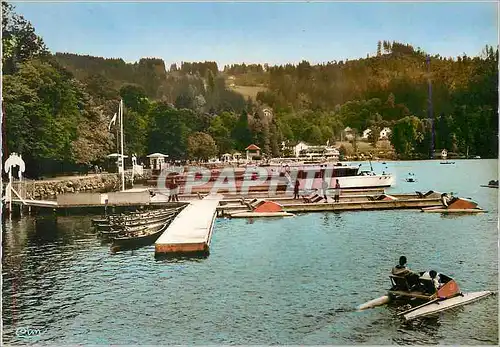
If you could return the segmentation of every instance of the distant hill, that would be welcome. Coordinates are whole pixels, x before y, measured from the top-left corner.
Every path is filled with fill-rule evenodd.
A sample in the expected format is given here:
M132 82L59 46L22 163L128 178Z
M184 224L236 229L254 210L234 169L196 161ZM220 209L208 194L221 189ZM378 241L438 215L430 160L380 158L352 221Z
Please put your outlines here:
M167 73L163 59L151 58L142 58L139 62L131 64L124 62L123 59L114 59L67 53L56 53L55 56L56 61L72 73L76 78L89 84L96 80L100 81L100 85L106 85L110 88L118 90L125 84L136 84L142 86L150 98L162 98L161 86L166 84Z

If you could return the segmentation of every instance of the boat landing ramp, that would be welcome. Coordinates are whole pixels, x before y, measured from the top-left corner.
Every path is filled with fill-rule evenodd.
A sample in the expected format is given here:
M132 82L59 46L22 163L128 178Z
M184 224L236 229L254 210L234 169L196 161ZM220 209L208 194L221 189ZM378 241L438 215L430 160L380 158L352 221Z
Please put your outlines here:
M208 195L201 200L197 200L190 202L188 206L183 209L166 230L155 242L155 256L177 254L208 254L212 235L214 221L217 215L216 211L220 201L224 198L219 194L217 195Z

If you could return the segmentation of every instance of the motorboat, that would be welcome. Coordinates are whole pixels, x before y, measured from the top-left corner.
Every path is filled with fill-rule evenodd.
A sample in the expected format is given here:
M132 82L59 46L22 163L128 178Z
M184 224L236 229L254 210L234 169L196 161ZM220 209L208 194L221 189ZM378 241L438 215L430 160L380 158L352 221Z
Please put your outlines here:
M499 180L490 180L488 184L486 185L481 185L481 187L495 188L499 188Z
M384 172L376 173L373 169L367 170L362 170L361 165L354 165L343 163L319 162L321 163L302 163L278 164L273 163L258 167L254 166L249 166L245 168L236 168L228 167L207 171L207 177L203 178L202 171L196 172L185 172L179 175L177 181L180 187L180 193L182 194L188 183L192 185L191 192L206 192L215 190L220 191L242 191L246 186L249 191L266 191L270 189L284 192L297 178L301 183L300 190L307 186L307 189L321 188L323 177L329 177L328 186L334 187L337 179L342 189L384 188L393 186L395 182L394 174ZM151 182L158 185L158 181Z
M409 304L413 307L397 314L408 321L418 318L430 316L443 311L456 307L468 304L494 294L494 291L482 291L467 293L462 293L456 281L452 278L443 274L439 274L439 287L437 290L432 279L421 278L424 272L405 276L390 275L391 287L388 291L387 295L369 301L359 306L357 311L360 311L391 303L400 304Z
M406 182L413 183L417 181L415 175L413 173L409 173L407 178L405 180Z

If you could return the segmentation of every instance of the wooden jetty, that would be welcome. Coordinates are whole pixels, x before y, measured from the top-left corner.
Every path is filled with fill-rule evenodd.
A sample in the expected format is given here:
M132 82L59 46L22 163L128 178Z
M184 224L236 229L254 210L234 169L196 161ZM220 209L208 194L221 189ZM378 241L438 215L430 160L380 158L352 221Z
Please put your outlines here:
M160 207L178 207L186 204L186 202L177 202L157 201L151 198L149 191L146 189L133 190L121 192L101 193L71 193L58 195L55 200L12 199L12 204L20 206L22 210L25 206L30 212L48 213L69 213L74 214L97 213L102 214L102 212L117 213L115 212L139 209L144 209Z
M377 210L400 209L418 209L430 207L442 206L441 199L435 197L425 198L419 197L415 194L396 194L390 196L391 198L378 200L370 199L370 196L347 196L341 197L341 202L335 203L330 200L326 203L323 201L314 203L306 203L301 200L271 198L265 200L280 203L284 212L297 213L337 211L347 211L360 210L364 211ZM217 211L219 216L230 216L239 213L250 211L245 200L227 202L225 205L223 200L218 208L217 206Z
M193 201L181 212L161 236L157 240L155 244L155 256L167 255L188 254L197 254L208 255L212 234L214 221L216 217L216 209L222 199L222 195L210 195L205 197L201 200Z
M376 201L354 202L324 203L294 204L284 204L283 207L284 211L296 213L301 212L315 212L338 211L353 211L357 210L361 211L378 210L405 209L420 209L424 207L432 207L441 205L441 201L438 199L407 199L403 200L384 200Z

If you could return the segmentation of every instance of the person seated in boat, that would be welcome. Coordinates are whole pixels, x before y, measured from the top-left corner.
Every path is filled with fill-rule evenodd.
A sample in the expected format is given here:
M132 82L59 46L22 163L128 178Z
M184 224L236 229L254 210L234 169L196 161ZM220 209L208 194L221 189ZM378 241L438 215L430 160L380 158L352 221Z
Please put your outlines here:
M432 280L433 283L436 290L438 290L441 286L442 285L440 282L439 278L439 274L434 270L429 270L431 271L427 271L420 276L420 279L431 280Z
M448 195L447 193L443 193L442 195L441 193L441 198L442 204L446 207L448 207L450 203L451 199Z
M395 266L393 267L392 272L393 275L398 276L405 277L410 289L413 288L418 285L419 275L411 270L407 267L407 259L404 255L399 258L399 263Z
M411 270L407 268L407 259L405 256L401 256L399 259L399 263L395 266L394 266L392 270L392 274L398 276L405 276L411 272Z

